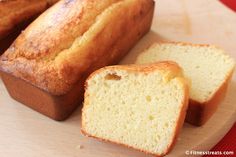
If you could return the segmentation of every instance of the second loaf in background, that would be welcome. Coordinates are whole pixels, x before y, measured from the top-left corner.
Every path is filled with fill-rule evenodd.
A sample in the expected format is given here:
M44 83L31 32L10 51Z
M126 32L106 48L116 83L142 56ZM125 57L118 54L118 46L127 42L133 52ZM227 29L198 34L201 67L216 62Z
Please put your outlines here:
M77 107L83 96L83 83L87 76L93 71L106 65L117 63L136 43L150 29L154 7L154 1L150 0L95 0L91 1L83 0L62 0L56 4L41 15L20 35L6 52L0 57L0 69L3 80L11 96L15 99L44 114L56 120L62 120L69 116L72 111Z
M58 1L59 0L2 0L4 1L0 1L0 39L4 38L6 36L14 30L17 25L26 21L36 16L36 17L45 10Z
M4 53L4 51L8 48L21 32L23 30L35 19L43 12L59 0L0 0L0 55Z

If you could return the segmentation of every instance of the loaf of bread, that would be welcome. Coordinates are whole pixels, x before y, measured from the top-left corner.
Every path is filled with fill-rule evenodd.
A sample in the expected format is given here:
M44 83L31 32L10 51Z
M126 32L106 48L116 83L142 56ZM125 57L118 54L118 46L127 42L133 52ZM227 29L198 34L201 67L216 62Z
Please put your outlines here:
M4 38L6 36L14 30L17 25L18 25L37 16L46 9L57 1L59 0L0 0L0 39Z
M97 0L90 1L86 0L62 0L42 14L18 37L7 51L0 57L0 69L2 72L2 77L11 96L19 101L52 118L58 120L64 119L76 108L83 97L83 83L87 76L93 71L104 66L117 63L135 44L145 33L149 31L152 19L154 7L154 1L150 0L105 0L101 1Z
M176 139L184 121L188 103L188 86L185 79L183 78L181 69L176 63L170 62L160 62L160 63L141 66L132 65L112 66L103 68L96 71L90 75L86 82L84 105L82 111L82 131L85 135L127 146L141 151L159 156L164 155L170 151Z
M184 70L184 75L191 80L190 99L190 103L187 114L186 121L192 124L200 126L207 122L207 121L212 115L216 110L218 105L223 98L225 94L227 87L229 81L232 75L235 64L233 59L228 56L223 50L214 46L208 45L198 45L183 43L161 43L159 44L155 44L146 51L139 55L136 62L137 64L150 63L158 61L169 60L177 62Z

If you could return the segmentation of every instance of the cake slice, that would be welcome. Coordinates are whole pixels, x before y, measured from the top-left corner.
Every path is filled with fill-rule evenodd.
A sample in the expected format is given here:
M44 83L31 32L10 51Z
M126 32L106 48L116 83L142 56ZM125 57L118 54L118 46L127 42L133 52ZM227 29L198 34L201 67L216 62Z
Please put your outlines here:
M112 66L103 68L90 75L86 82L86 87L84 103L82 114L82 131L85 135L127 146L141 151L159 156L163 155L170 151L181 128L185 117L188 101L188 87L185 80L182 75L182 70L175 62L161 62L156 64L146 65Z
M227 85L232 75L235 64L233 59L228 56L223 50L214 46L208 45L198 45L183 43L162 43L158 44L156 43L147 50L139 55L136 62L138 64L150 63L159 61L168 60L175 61L182 67L184 71L184 75L191 80L190 97L190 103L186 117L186 121L192 124L199 126L205 124L212 115L216 110L218 105L223 98L227 89Z

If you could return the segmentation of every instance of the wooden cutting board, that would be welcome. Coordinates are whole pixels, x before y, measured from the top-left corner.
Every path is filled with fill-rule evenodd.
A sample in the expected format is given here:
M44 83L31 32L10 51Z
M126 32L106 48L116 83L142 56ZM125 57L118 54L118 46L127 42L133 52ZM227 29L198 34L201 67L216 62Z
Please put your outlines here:
M2 82L0 80L0 156L15 157L15 156L30 157L50 157L54 156L61 157L94 157L98 156L107 157L139 157L150 156L140 152L110 143L105 143L89 138L83 136L80 132L81 120L80 122L81 110L80 106L69 119L63 122L56 122L32 110L10 98ZM152 43L156 41L186 41L196 43L206 43L219 45L227 51L232 56L236 59L236 14L224 6L217 0L157 0L152 29L136 46L120 64L132 63L138 54ZM216 113L204 127L195 127L188 124L185 124L177 143L173 150L168 156L173 157L180 157L184 156L186 150L208 150L218 142L228 131L236 119L236 75L234 74L233 79L230 85L225 99L218 109Z

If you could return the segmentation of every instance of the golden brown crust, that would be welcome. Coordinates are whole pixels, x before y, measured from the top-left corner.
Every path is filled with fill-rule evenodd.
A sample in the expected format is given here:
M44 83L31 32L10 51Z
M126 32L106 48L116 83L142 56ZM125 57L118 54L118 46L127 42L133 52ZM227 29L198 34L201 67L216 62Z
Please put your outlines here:
M228 85L233 74L234 69L230 72L225 80L216 92L212 96L207 102L201 103L194 100L190 99L189 104L189 106L186 117L186 121L191 124L198 126L201 126L205 124L211 117L215 112L217 109L219 105L223 100L226 94L226 93L228 86Z
M130 3L125 3L126 7L116 8L115 10L116 14L103 17L101 18L107 23L100 23L103 27L93 26L90 30L90 34L92 37L87 36L83 49L77 49L82 47L80 46L73 47L73 51L63 51L57 59L47 62L48 56L42 57L42 61L33 59L29 59L15 56L14 45L0 59L0 69L3 81L12 97L17 100L47 116L56 120L63 120L68 117L73 110L79 105L82 100L83 89L85 78L93 71L106 65L118 63L123 56L130 50L143 35L149 31L151 24L154 8L154 4L152 0L143 0L139 1L135 0L129 0ZM115 40L108 38L109 35L113 36ZM99 0L94 0L90 3L97 2ZM27 91L22 92L25 88L27 88ZM45 14L51 10L50 8ZM76 55L78 54L83 54L80 56ZM109 0L105 1L108 2L112 2ZM79 0L82 1L87 2L84 0ZM131 16L127 16L128 13ZM24 53L22 52L16 54Z
M119 65L107 66L99 69L90 74L90 76L86 79L88 80L92 78L95 75L107 69L110 70L126 70L130 72L138 72L147 73L147 74L154 71L154 70L165 71L170 71L175 74L178 75L182 75L182 70L180 66L175 62L171 61L161 61L159 62L153 63L141 65L132 64L126 65Z
M55 95L60 95L68 92L84 73L97 69L108 64L112 64L120 60L137 41L143 35L149 30L153 13L154 3L152 0L127 0L123 1L117 0L107 0L102 3L97 0L90 1L82 0L63 1L62 0L45 12L35 21L20 35L14 43L2 56L0 60L0 66L1 70L11 74ZM97 9L98 2L100 7L104 2L103 6L100 11L93 12ZM110 7L110 3L115 5L114 1L118 4ZM47 32L46 37L44 31ZM103 14L98 16L98 14ZM94 21L96 17L96 22Z
M177 63L170 61L162 61L164 62L160 62L142 65L134 65L136 64L128 65L122 65L108 66L95 71L86 79L85 88L85 92L84 97L86 100L82 109L81 128L81 132L86 136L95 138L100 140L114 143L125 146L129 148L132 148L139 151L143 152L147 154L151 154L157 156L163 156L170 152L174 145L177 139L179 133L182 128L185 119L186 113L188 107L189 93L189 89L187 81L185 78L183 78L182 70ZM86 115L84 113L84 106L88 105L88 99L85 98L88 97L87 89L88 85L88 81L97 74L103 71L108 70L119 70L126 70L130 72L136 72L145 73L147 74L152 72L156 70L165 72L169 72L168 71L174 75L174 77L178 77L183 86L184 92L184 97L182 103L183 105L180 111L180 116L178 120L177 119L177 124L174 133L172 140L172 141L169 146L163 154L154 154L145 150L140 149L121 143L107 139L103 139L92 135L87 132L86 131L84 125L85 127L84 120Z
M6 86L10 96L14 99L43 114L55 120L60 121L64 120L70 116L70 115L82 101L83 99L83 95L84 89L79 87L83 86L84 80L87 78L84 78L73 87L69 92L64 95L62 95L56 96L46 92L36 87L21 79L17 78L12 75L8 74L9 73L0 72L1 76L1 78Z
M23 21L25 21L29 19L34 16L39 14L57 1L59 0L3 0L5 1L0 1L0 39L4 38L4 37L10 33L15 26Z
M85 91L86 91L88 84L88 80L89 80L95 75L107 69L111 70L114 69L114 70L118 69L123 70L127 70L130 72L138 72L136 71L149 74L147 73L153 72L153 70L163 70L164 72L168 71L172 71L170 72L175 73L176 76L182 76L182 70L180 66L175 62L171 61L161 61L159 62L142 65L131 64L129 65L121 65L107 66L99 69L90 74L86 80L85 83L84 88L85 86ZM86 97L86 93L85 92L84 97Z
M11 48L14 48L14 53L11 53L11 49L5 52L5 54L10 60L15 59L21 57L25 58L29 60L50 60L54 59L56 55L65 49L70 48L76 38L84 34L95 21L97 16L105 9L115 2L117 2L120 0L107 0L97 6L98 1L78 0L62 0L53 7L49 9L45 12L26 29L16 40Z

